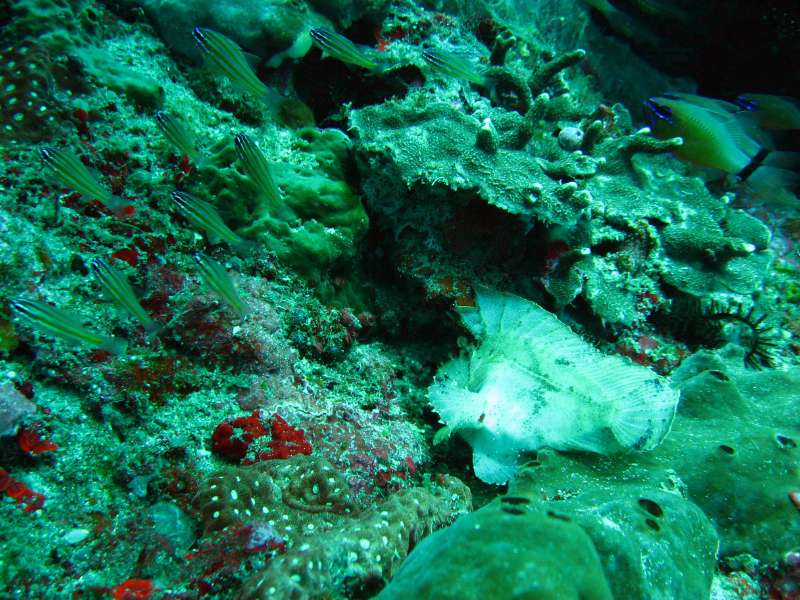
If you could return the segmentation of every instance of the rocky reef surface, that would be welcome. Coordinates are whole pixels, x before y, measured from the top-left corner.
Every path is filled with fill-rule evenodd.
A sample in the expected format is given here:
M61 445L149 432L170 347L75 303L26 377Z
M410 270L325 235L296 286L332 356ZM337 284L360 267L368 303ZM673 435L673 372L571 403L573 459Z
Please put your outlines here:
M11 598L512 598L796 598L800 587L800 255L800 211L698 171L672 155L685 141L655 138L644 124L641 95L695 91L696 82L662 72L632 52L624 65L618 59L625 42L599 25L594 2L537 1L536 19L514 3L388 0L272 0L211 3L202 0L5 0L0 71L0 596ZM553 360L563 392L576 376L607 409L582 411L561 445L520 442L519 434L543 437L491 402L510 385L482 390L487 408L439 398L460 431L443 423L430 398L458 387L474 397L489 368L535 380L545 359L524 355L530 319L482 315L501 324L491 340L517 340L513 352L495 352L471 323L482 288L548 312L585 356L607 355L604 362L673 390L658 432L612 445L609 422L624 430L631 415L614 408L633 384L592 375L591 365ZM480 441L482 454L510 457L512 477L486 483L471 461L488 414L497 435ZM472 355L456 386L439 382Z

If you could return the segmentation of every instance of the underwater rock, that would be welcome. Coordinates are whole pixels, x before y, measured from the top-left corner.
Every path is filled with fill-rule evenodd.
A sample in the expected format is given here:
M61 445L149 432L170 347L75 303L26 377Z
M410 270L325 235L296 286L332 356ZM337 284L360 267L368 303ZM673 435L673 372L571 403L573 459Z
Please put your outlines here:
M628 448L647 451L655 448L669 431L678 399L678 392L670 388L668 381L648 370L619 357L603 355L540 306L524 298L480 288L477 292L477 309L462 309L462 320L480 344L465 357L457 358L442 366L429 390L430 402L450 429L461 434L472 446L475 473L483 481L500 484L509 480L516 472L520 454L544 447L595 452L604 454Z
M797 391L800 387L800 369L754 371L742 366L741 349L730 346L719 352L701 351L685 361L673 376L682 388L681 405L670 435L652 458L665 469L673 469L686 486L686 493L715 523L721 539L720 554L725 555L748 553L764 561L779 560L784 553L797 548L800 531L799 511L788 495L799 488L797 476L800 471L800 429L796 424Z
M420 543L402 564L397 574L375 600L406 600L410 598L424 598L428 600L467 600L529 598L540 600L562 600L568 598L580 598L584 600L609 600L613 598L591 539L572 519L559 513L545 510L543 503L538 500L508 495L495 500L485 507L461 517L448 527L431 535Z
M163 105L165 93L162 86L148 75L120 63L104 49L100 47L82 47L75 52L82 63L84 68L95 84L111 89L127 97L130 102L139 108L151 111L159 108Z
M152 19L161 37L170 48L186 57L199 58L200 54L192 39L191 32L195 26L201 25L229 37L247 51L261 58L267 58L280 52L295 57L302 57L311 47L311 38L307 35L308 28L314 25L330 26L328 20L312 11L305 2L288 2L284 0L253 1L247 0L229 4L211 3L204 0L146 0L142 2L123 0L139 7Z
M511 484L505 499L524 498L545 504L540 510L551 511L580 525L593 543L614 598L642 598L666 600L691 600L707 597L716 566L717 536L711 521L697 505L683 497L669 476L637 478L615 457L589 457L585 460L566 456L550 450L544 450L526 464Z

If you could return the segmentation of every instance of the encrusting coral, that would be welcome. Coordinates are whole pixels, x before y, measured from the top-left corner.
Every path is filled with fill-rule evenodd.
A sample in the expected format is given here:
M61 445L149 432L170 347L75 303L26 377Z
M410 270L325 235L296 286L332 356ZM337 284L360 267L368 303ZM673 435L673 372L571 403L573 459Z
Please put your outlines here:
M373 508L360 507L351 496L348 485L329 462L311 457L297 456L284 461L269 461L246 467L231 468L210 477L195 499L208 533L232 527L267 525L285 547L285 552L273 557L264 568L244 582L240 597L254 599L281 598L315 598L334 591L345 595L355 590L377 589L389 579L415 542L435 530L447 525L459 515L471 509L471 495L467 487L457 479L445 476L420 487L411 488L398 492Z

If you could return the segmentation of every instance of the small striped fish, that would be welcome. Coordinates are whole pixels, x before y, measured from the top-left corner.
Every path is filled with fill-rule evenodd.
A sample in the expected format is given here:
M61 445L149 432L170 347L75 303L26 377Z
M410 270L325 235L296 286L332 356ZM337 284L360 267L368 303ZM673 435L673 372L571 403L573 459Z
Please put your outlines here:
M422 54L424 60L435 70L446 75L471 82L481 86L486 86L486 77L478 71L472 63L455 55L436 50L424 50Z
M378 65L367 57L365 52L344 36L338 33L322 28L311 28L310 33L313 40L320 49L329 56L345 63L352 64L370 70L376 69Z
M231 277L221 264L209 257L199 253L194 256L201 276L204 282L208 287L222 298L234 311L239 317L243 317L249 312L249 308L246 303L242 300Z
M193 38L200 48L205 58L211 66L215 68L232 82L237 87L262 99L269 98L273 93L257 76L240 47L234 42L225 36L211 30L198 27L193 29Z
M173 191L171 196L181 214L194 225L204 230L207 234L211 243L215 243L219 240L225 241L233 247L239 249L245 249L252 246L252 242L243 239L228 227L224 222L214 206L202 200L193 197L181 191Z
M235 147L237 155L244 168L245 172L262 192L271 204L276 205L280 203L282 199L281 193L272 176L269 165L263 153L255 143L246 134L238 134L235 138Z
M53 172L58 180L63 186L79 193L89 199L96 199L110 206L115 204L113 194L107 189L93 176L89 170L75 155L64 149L42 148L40 154L44 162Z
M150 318L137 299L134 292L125 276L102 259L96 258L91 263L93 272L108 297L119 307L126 310L142 323L147 333L154 333L158 328L158 324Z
M184 124L180 119L162 111L157 111L154 118L165 137L181 154L189 157L193 161L197 161L199 154L195 145L195 139L193 134Z
M73 316L46 303L34 300L19 298L11 301L10 305L15 312L32 326L44 332L65 340L99 348L117 355L125 353L127 345L126 341L98 334L86 328Z

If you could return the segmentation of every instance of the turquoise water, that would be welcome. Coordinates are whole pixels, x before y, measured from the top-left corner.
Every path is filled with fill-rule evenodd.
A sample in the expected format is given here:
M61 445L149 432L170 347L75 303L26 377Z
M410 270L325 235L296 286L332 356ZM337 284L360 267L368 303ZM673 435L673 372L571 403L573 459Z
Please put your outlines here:
M799 78L800 14L789 2L578 1L236 0L225 2L7 0L0 11L0 598L240 599L794 599L800 597L800 329Z

